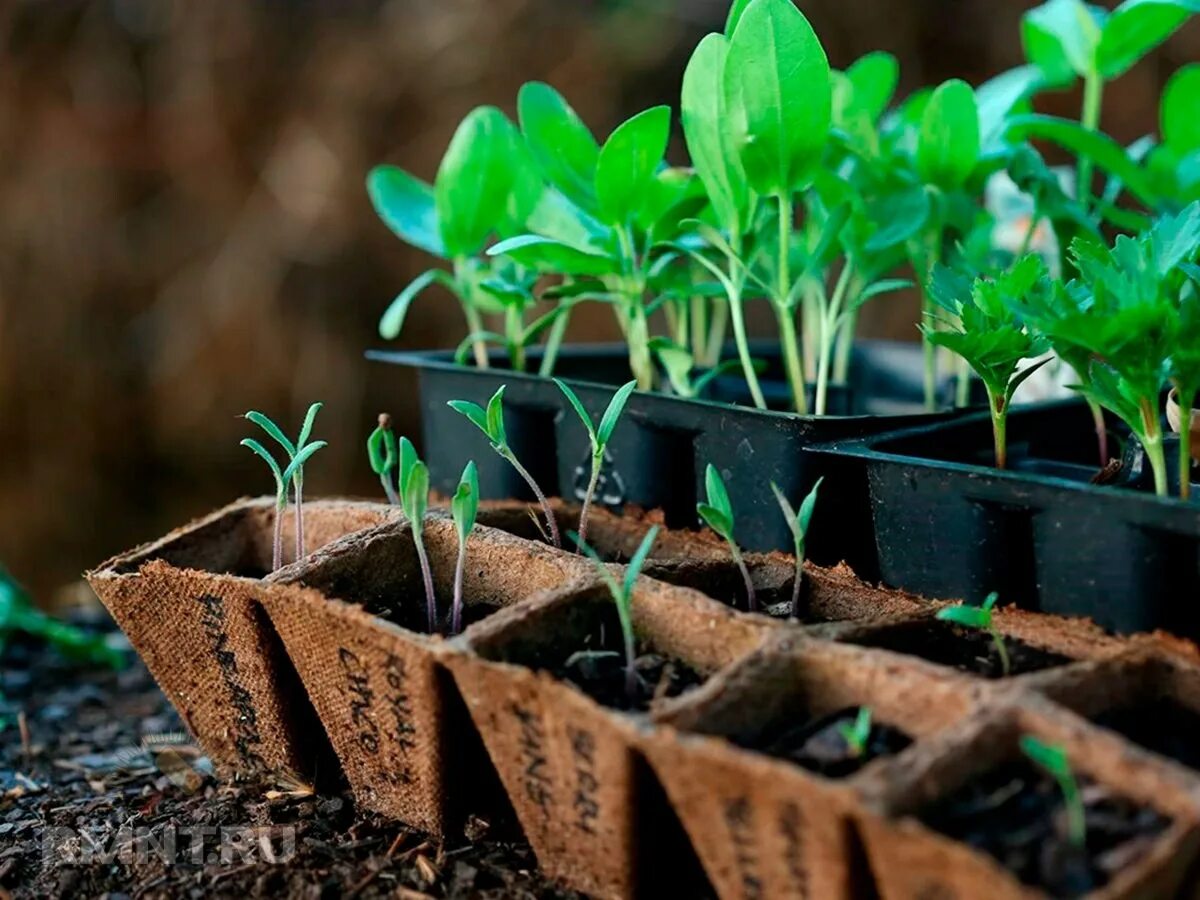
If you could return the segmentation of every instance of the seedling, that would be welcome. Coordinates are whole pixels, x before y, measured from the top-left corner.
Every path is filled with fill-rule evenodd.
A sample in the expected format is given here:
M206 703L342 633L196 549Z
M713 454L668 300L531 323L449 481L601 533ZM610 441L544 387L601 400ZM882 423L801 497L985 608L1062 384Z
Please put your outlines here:
M936 615L936 619L967 628L988 631L1000 657L1002 673L1007 678L1011 673L1011 661L1005 641L995 624L993 612L999 596L997 592L991 592L981 606L960 605L942 608Z
M458 552L454 580L454 591L452 611L451 634L457 634L462 630L463 586L468 538L475 525L479 499L479 487L477 471L474 461L470 461L465 467L456 491L451 500L451 510L458 538Z
M716 379L739 370L745 371L741 360L727 360L719 362L694 377L693 373L700 363L692 352L668 338L656 337L651 340L651 348L666 374L671 390L680 397L695 398L702 396L708 385ZM760 359L751 359L750 364L752 372L757 375L766 370L766 362Z
M1179 449L1179 467L1180 495L1183 500L1191 497L1191 413L1200 390L1200 292L1200 281L1193 281L1190 291L1181 299L1178 309L1178 330L1175 347L1169 360L1170 378L1175 387L1180 412ZM1200 277L1200 269L1193 273L1195 277Z
M391 425L391 417L385 413L380 413L378 420L378 425L368 438L367 446L369 461L372 469L379 478L389 504L395 506L400 505L400 499L395 490L392 473L398 463L397 441Z
M793 536L795 565L791 611L792 618L800 618L800 598L804 564L806 555L806 538L823 477L820 477L801 504L798 511L794 510L783 491L772 481L771 486Z
M436 632L437 624L436 602L432 574L423 538L424 520L428 504L429 484L429 474L427 466L419 457L412 443L405 437L399 440L399 478L401 507L410 525L423 578L426 598L428 631L431 635Z
M566 397L586 428L589 437L592 453L590 478L583 500L578 531L580 543L586 541L589 512L602 469L607 445L618 422L628 399L637 386L637 381L631 381L619 388L612 398L598 426L593 426L590 416L573 390L559 379L554 379L555 383Z
M860 759L866 755L868 749L872 728L872 710L868 707L864 706L859 708L853 724L839 723L839 732L854 758Z
M627 695L631 702L636 699L638 691L638 677L636 667L636 646L632 615L632 605L633 589L658 534L658 527L654 526L644 536L638 548L626 566L622 580L618 581L609 566L604 563L595 550L574 533L569 534L581 551L591 559L608 588L616 606L623 636L625 655L625 684Z
M1020 739L1021 750L1033 763L1042 769L1056 781L1062 794L1067 815L1068 829L1068 838L1073 847L1081 850L1086 847L1087 830L1085 809L1078 783L1065 750L1061 745L1044 742L1030 735L1023 735Z
M727 542L733 558L743 577L747 598L747 608L751 611L757 611L757 603L754 585L744 559L734 537L734 516L731 502L724 482L716 467L709 463L706 470L706 482L707 502L697 504L697 513L707 525Z
M457 400L449 401L449 406L464 416L486 435L494 451L511 464L533 492L543 510L553 545L561 549L561 539L557 522L546 496L536 481L520 462L508 444L505 430L503 414L503 395L507 385L501 385L490 399L486 409L470 401Z
M296 560L302 559L305 554L305 544L303 518L303 467L310 457L328 444L324 441L308 442L316 415L322 406L320 402L310 405L297 440L294 444L271 419L259 412L251 411L243 416L258 425L283 448L289 459L287 466L282 470L271 454L257 441L247 438L239 442L268 463L276 482L276 511L273 536L273 571L282 566L282 519L288 504L288 489L291 484L296 504Z

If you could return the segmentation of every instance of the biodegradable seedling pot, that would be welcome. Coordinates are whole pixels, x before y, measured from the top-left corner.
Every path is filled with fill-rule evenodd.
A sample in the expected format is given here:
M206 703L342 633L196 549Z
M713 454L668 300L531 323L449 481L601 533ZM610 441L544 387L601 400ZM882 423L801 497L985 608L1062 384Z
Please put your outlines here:
M652 719L667 719L676 701L666 697L645 709L626 711L603 705L574 683L555 675L576 651L621 644L616 606L603 585L563 592L499 613L464 637L463 652L446 659L543 870L575 888L600 897L630 897L638 890L655 897L670 889L686 894L687 854L674 842L682 836L636 748L639 729ZM652 650L676 666L673 687L686 690L757 648L775 625L738 614L698 593L641 577L633 590L632 618L641 651Z
M985 849L975 849L958 838L990 842L1001 836L1028 835L1017 842L1035 861L1057 851L1059 841L1040 828L1061 809L1061 792L1024 758L1018 743L1023 734L1063 748L1088 803L1099 799L1089 786L1097 784L1105 796L1114 798L1115 821L1127 821L1139 810L1148 810L1140 834L1144 842L1119 841L1111 859L1115 868L1105 885L1072 894L1097 899L1172 897L1181 886L1200 840L1197 828L1200 801L1193 782L1117 737L1030 696L1019 706L998 705L994 714L920 747L904 759L883 764L871 774L876 784L865 789L867 810L857 816L882 900L986 897L990 900L1030 900L1049 896L1045 886L1022 880ZM1019 826L1010 818L1002 829L978 817L958 818L950 827L947 809L962 810L966 790L981 790L988 779L1005 779L992 795L1036 812ZM1109 828L1089 812L1093 855ZM1008 780L1014 773L1027 786L1015 796L1007 792L1019 783ZM1027 789L1036 783L1037 795Z
M467 812L491 813L486 795L495 777L441 661L447 641L428 632L423 578L411 529L407 523L390 524L337 541L281 575L283 589L270 592L264 602L339 758L359 806L386 815L438 836L456 831ZM492 612L516 605L541 591L596 578L585 561L486 527L476 527L468 539L463 594L468 635ZM440 615L450 614L458 545L454 523L447 518L429 517L423 532Z
M108 560L86 577L206 753L219 768L236 772L288 772L309 777L322 757L323 743L311 737L319 728L282 646L257 602L270 578L275 498L241 499L156 541ZM315 549L349 532L370 528L399 514L385 506L363 502L324 500L304 504L307 547ZM294 514L284 518L284 548L294 547Z
M938 734L970 715L976 701L972 683L916 661L854 647L797 639L793 633L721 674L672 716L672 727L652 729L641 745L691 839L714 887L721 898L763 897L846 898L870 895L871 879L852 828L850 814L859 805L859 786L875 764L874 755L909 754L922 740ZM869 707L874 718L867 753L857 760L840 742L833 717L852 722L858 707Z

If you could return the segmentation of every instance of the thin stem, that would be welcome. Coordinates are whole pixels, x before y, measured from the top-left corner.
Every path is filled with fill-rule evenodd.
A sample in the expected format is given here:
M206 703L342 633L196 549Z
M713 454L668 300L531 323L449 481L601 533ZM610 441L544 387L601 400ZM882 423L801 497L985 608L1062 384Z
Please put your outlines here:
M957 370L956 397L956 407L961 408L968 406L970 396L970 387L971 369L965 358L959 357L956 363Z
M777 285L778 299L782 304L789 295L791 287L790 274L790 243L793 220L793 206L790 194L785 192L778 195L779 214L778 221L778 258Z
M1086 130L1094 132L1098 128L1101 112L1104 81L1100 73L1091 73L1085 77L1084 84L1083 106L1081 116L1081 124ZM1078 161L1077 174L1077 195L1083 209L1087 210L1090 200L1092 173L1092 160L1087 155L1081 155Z
M1168 495L1168 479L1161 426L1159 421L1155 404L1149 398L1143 398L1140 405L1144 432L1142 439L1145 450L1153 471L1156 495L1164 497Z
M437 617L435 596L431 570L423 539L423 530L417 523L413 523L413 535L423 576L427 610L428 634L435 634L437 626Z
M546 497L537 483L512 452L508 451L501 454L515 469L530 487L543 510L551 536L553 545L561 550L561 539L557 522Z
M854 310L846 316L838 330L837 345L834 362L833 384L846 384L848 380L851 355L856 334L859 315L859 310Z
M505 310L505 321L506 339L512 370L520 372L525 371L526 365L523 338L524 325L520 308L515 304L509 304Z
M630 325L628 337L631 370L638 383L639 390L652 390L654 385L654 367L649 345L648 324L643 307L639 301L630 311L629 321Z
M728 294L730 315L738 354L745 379L755 406L760 409L767 408L749 350L745 327L741 283L734 280L731 284L732 289Z
M819 349L820 355L817 372L816 397L816 415L824 415L826 411L828 386L831 362L836 334L836 327L852 276L852 268L847 262L843 266L827 308L819 320Z
M729 541L732 556L742 575L747 597L747 609L751 612L757 611L758 606L755 589L749 572L742 555L738 547L733 541Z
M692 356L698 365L706 365L707 335L707 325L706 321L707 305L704 296L692 296L689 301L689 312L688 317L690 330L689 335Z
M579 546L575 552L582 553L582 549L587 537L588 518L594 495L602 469L603 461L603 449L601 448L599 453L593 453L590 478L581 509L578 532L579 538Z
M1005 469L1007 465L1007 447L1006 432L1008 408L1007 398L987 387L993 431L996 469Z
M539 375L543 377L549 377L553 374L560 348L565 336L572 310L569 306L565 312L561 312L550 327L544 346L542 358L539 369Z
M730 307L715 299L710 305L710 313L707 343L705 353L704 364L711 367L719 364L721 360L721 354L725 339L730 312Z
M1000 658L1003 677L1007 677L1011 675L1011 659L1004 641L1000 633L992 625L989 629L993 642Z
M463 586L467 548L467 543L464 539L459 545L454 578L451 634L459 634L462 629L463 595Z
M801 307L801 331L802 355L806 382L816 383L817 377L818 335L824 304L824 286L814 279L810 279L802 292Z
M295 502L295 524L296 562L306 556L306 546L304 530L303 507L303 492L302 481L294 480Z
M929 328L938 329L938 321L933 317L934 305L929 293L929 286L934 266L939 258L942 239L942 229L939 223L926 236L924 257L919 260L922 284L922 321L929 323ZM935 347L927 335L923 335L924 377L925 408L930 412L937 411L937 402L938 361ZM914 259L914 268L918 261Z
M1109 458L1107 429L1102 407L1094 400L1088 397L1087 401L1093 417L1094 427L1097 438L1100 465L1101 469L1108 464Z
M454 261L455 280L470 334L483 331L483 322L480 312L474 305L472 297L472 287L467 277L467 267L465 258L459 258ZM486 343L482 338L477 338L473 343L473 352L477 368L485 369L489 367Z
M283 517L287 507L286 494L281 502L277 502L273 530L273 553L272 572L280 569L282 565L283 546L282 531Z
M623 633L626 660L625 673L625 686L628 697L632 703L636 698L638 690L638 678L636 668L636 646L632 627L625 627Z
M804 559L803 555L798 554L796 558L795 572L793 586L791 605L791 614L793 618L800 619L800 604L803 573Z
M1068 836L1071 843L1078 848L1086 847L1086 814L1076 779L1072 773L1066 772L1054 775L1063 794L1068 820Z
M1191 432L1190 427L1191 421L1191 403L1189 402L1185 408L1184 404L1180 403L1181 423L1179 435L1179 462L1180 498L1189 501L1191 493Z
M783 305L776 305L776 309L786 372L796 411L803 416L808 413L808 407L806 393L806 384L797 339L792 309Z
M382 472L379 476L383 489L389 504L393 506L399 506L400 502L399 498L392 483L390 472Z

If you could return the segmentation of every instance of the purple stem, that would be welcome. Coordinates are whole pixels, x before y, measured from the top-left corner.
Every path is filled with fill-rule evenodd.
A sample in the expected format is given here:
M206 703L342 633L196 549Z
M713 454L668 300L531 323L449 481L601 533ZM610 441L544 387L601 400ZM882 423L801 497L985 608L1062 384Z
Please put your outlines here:
M454 591L452 611L452 634L459 634L462 630L463 586L466 556L466 541L462 541L459 547L454 579Z
M305 542L303 512L302 487L300 482L295 482L295 503L296 509L295 513L296 543L296 561L301 560L305 555Z
M419 528L415 528L413 532L420 565L422 570L427 604L428 634L436 634L436 604L431 571L423 540L423 536Z
M379 475L388 503L393 506L399 506L400 502L399 498L392 484L390 473L384 472Z
M556 519L550 507L548 500L536 482L528 472L510 452L506 457L533 491L545 514L553 543L556 548L561 549L561 539Z
M800 619L800 601L803 571L803 557L797 557L796 569L793 586L791 614L793 618Z
M636 699L638 687L638 678L636 670L636 651L632 631L631 629L625 632L624 638L626 659L625 684L627 695L631 703Z
M281 505L277 503L275 513L273 529L273 554L272 571L278 570L282 565L282 549L283 545L282 534L282 526L284 513L286 510L286 501Z
M736 545L730 543L733 557L743 577L747 596L747 609L752 612L757 611L757 600L754 586L747 567L741 554Z
M581 510L578 533L580 546L576 548L576 553L582 553L582 545L586 542L588 521L589 514L601 470L602 459L593 459L590 481L583 502Z

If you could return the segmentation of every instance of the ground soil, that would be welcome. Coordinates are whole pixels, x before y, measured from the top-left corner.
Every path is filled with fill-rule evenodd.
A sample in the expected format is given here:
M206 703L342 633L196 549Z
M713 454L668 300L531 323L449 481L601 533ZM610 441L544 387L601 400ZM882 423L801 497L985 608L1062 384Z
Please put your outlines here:
M601 705L615 709L641 712L649 710L656 702L679 695L703 683L705 678L681 660L665 657L643 643L637 646L635 667L638 676L635 693L631 696L627 689L624 652L618 635L613 639L614 629L604 629L596 645L577 649L549 670L555 677L571 683Z
M468 824L472 842L461 840L443 845L397 823L373 816L357 817L349 798L337 792L316 797L305 785L289 782L230 783L214 778L173 711L142 666L134 660L123 673L72 666L36 645L18 643L6 649L0 669L0 714L7 722L0 732L0 898L65 896L153 898L289 896L305 898L382 897L577 898L542 879L528 845L499 840L499 828L478 819ZM271 862L260 848L221 858L219 838L205 836L197 862L195 828L258 828L279 861ZM69 848L45 858L42 850L85 828L103 849L125 848L111 860L71 866ZM135 832L119 829L149 829L152 840L176 833L176 853L136 853Z
M856 754L844 738L841 726L853 727L858 713L858 708L845 708L814 719L800 715L801 724L772 729L748 739L735 739L741 745L790 762L829 778L848 778L876 758L898 754L913 742L911 738L901 730L880 722L873 722L864 751Z

